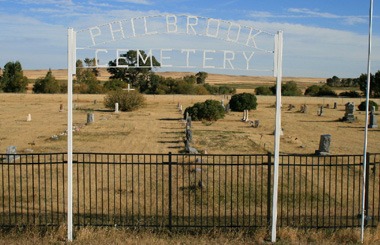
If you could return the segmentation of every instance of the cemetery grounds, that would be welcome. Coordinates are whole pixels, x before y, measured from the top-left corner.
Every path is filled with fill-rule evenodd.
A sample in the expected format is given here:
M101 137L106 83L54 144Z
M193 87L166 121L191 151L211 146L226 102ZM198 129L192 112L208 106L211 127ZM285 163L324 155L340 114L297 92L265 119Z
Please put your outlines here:
M103 95L89 95L75 94L74 99L75 108L74 113L74 152L135 153L177 153L183 151L184 125L181 114L177 108L178 102L185 108L199 102L211 99L228 101L229 96L159 95L146 95L147 102L144 108L134 112L124 112L116 113L103 107ZM355 111L358 121L351 123L338 122L344 115L346 102L354 102L357 106L364 99L335 98L282 97L282 126L284 134L281 138L280 154L313 154L318 148L321 134L332 134L330 154L362 154L364 134L364 112ZM18 153L42 153L67 152L67 145L65 131L67 127L67 95L40 95L28 94L2 94L0 106L0 144L2 153L5 153L6 146L15 145ZM261 154L273 151L274 136L275 96L258 96L258 109L249 112L249 120L260 120L260 127L254 128L247 123L241 122L242 112L231 112L223 119L216 122L192 122L193 138L193 146L199 150L211 154ZM137 241L145 243L164 243L168 241L176 243L184 239L190 239L186 235L170 238L165 235L158 236L150 233L138 233L130 232L130 238L125 238L116 231L97 231L85 228L77 233L78 243L92 241L94 232L107 242L112 238L125 239L136 238L129 243ZM215 244L219 243L234 242L243 244L253 241L238 232L229 235L208 233L194 238L194 243L210 242ZM290 229L280 229L279 234L280 240L294 242L305 239L304 232ZM368 136L368 152L380 153L379 129L370 129ZM358 241L359 234L357 229L354 232L343 230L334 234L337 244L348 239ZM309 236L311 240L332 239L329 235L317 231ZM86 116L89 111L95 113L95 123L86 126ZM259 230L254 241L259 242L269 235L264 231ZM377 241L378 231L367 231L370 241ZM64 239L65 233L59 230L52 239ZM299 113L299 107L304 104L308 105L308 113ZM323 116L318 116L317 111L320 105L325 105ZM238 92L249 92L243 82ZM339 104L337 109L331 109L335 101ZM288 104L295 105L294 109L288 111ZM28 114L31 114L31 122L26 120ZM13 235L4 235L5 240ZM62 103L64 111L59 111ZM34 234L31 239L37 239ZM330 108L325 108L328 103Z

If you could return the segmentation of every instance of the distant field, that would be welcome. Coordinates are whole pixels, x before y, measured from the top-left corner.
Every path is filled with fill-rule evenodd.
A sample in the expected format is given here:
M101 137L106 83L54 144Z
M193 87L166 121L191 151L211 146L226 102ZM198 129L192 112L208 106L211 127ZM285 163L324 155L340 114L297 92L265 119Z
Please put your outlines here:
M165 153L183 150L184 125L181 121L182 116L177 109L178 102L185 108L197 102L211 99L228 101L229 96L161 95L146 95L147 103L146 107L134 112L122 112L117 114L105 108L103 104L104 95L90 95L74 94L74 102L76 109L74 113L74 123L79 129L74 135L74 151L133 153ZM331 153L336 154L361 154L363 148L364 126L364 112L356 112L357 122L351 123L339 122L339 118L344 117L344 104L352 100L357 105L364 99L334 98L283 97L282 124L284 135L281 139L281 152L311 154L318 148L321 134L332 134ZM66 136L62 136L57 140L52 140L51 136L62 134L67 128L67 96L63 94L57 95L29 94L2 94L0 108L0 151L5 152L7 146L15 145L20 153L25 152L31 149L35 152L67 152ZM242 112L231 112L223 119L213 123L199 122L193 122L193 130L194 146L200 150L205 150L209 153L226 153L230 154L263 153L267 151L273 151L273 133L275 122L274 96L258 96L258 109L250 112L250 120L260 119L260 128L251 128L248 123L241 122ZM368 150L372 152L380 152L380 145L377 140L380 135L380 129L369 129ZM317 106L323 104L332 106L335 101L339 104L337 109L325 109L323 116L317 116ZM93 111L95 115L95 124L85 126L87 111ZM309 108L306 114L298 112L301 104L307 104ZM295 110L287 110L289 104L294 104ZM26 118L29 113L32 117L32 121L27 123ZM60 104L64 106L64 112L59 112Z

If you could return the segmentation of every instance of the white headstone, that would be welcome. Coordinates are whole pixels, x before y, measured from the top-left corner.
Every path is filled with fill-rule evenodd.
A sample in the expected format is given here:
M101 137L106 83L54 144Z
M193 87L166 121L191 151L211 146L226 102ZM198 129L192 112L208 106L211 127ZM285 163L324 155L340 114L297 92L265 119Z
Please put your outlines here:
M115 113L118 113L119 111L119 103L115 103Z
M31 115L32 114L28 114L27 118L27 122L30 122L32 120Z

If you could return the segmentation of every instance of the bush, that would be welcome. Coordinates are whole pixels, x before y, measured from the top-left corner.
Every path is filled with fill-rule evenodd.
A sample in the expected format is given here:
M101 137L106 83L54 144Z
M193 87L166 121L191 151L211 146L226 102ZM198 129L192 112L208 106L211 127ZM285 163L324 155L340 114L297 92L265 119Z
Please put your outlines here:
M50 93L48 94L60 93L61 91L60 85L59 83L52 74L52 72L50 68L49 70L44 78L40 78L35 81L33 88L33 92L36 93Z
M255 89L255 94L258 95L273 95L272 91L271 91L270 87L266 86L260 86Z
M191 107L186 108L185 111L184 116L188 113L192 120L197 121L201 120L216 121L225 117L225 111L223 107L219 101L213 100L205 100L207 101L203 102L196 103Z
M365 106L366 108L366 101L363 101L358 107L359 111L364 111L366 110ZM376 112L378 109L378 104L375 102L371 100L369 100L369 111L373 105L374 107L375 105Z
M145 105L145 99L143 95L136 91L130 91L117 90L113 91L110 91L106 96L104 100L104 104L107 108L114 109L116 103L120 104L119 105L119 110L124 111L131 111L136 110L140 108Z
M320 90L320 86L316 85L311 85L313 86L308 87L305 91L304 95L313 96L318 96L319 90Z
M358 92L354 91L344 91L346 92L342 92L338 95L344 97L356 98L360 98L361 96Z
M331 87L325 84L321 86L319 91L317 95L318 96L328 96L337 97L337 96L336 92L331 89Z
M337 95L331 88L331 87L325 84L325 85L320 86L316 85L313 85L307 88L305 92L305 95L314 96L319 96L317 97L325 96L329 96L336 97Z
M257 99L255 95L248 93L239 93L241 94L236 94L232 96L230 102L229 102L231 110L234 111L238 111L251 110L251 109L255 110L257 106Z
M209 93L214 95L221 94L234 94L236 93L236 89L232 87L224 85L219 86L207 84L202 85L207 89Z
M118 89L124 88L126 83L123 81L119 79L111 79L107 81L103 84L104 89L107 91L116 90L120 90Z
M281 85L281 92L282 96L301 96L302 94L302 92L298 87L297 83L293 81L289 81L284 84ZM274 86L269 89L271 89L273 94L275 95L276 93L276 85L274 85Z

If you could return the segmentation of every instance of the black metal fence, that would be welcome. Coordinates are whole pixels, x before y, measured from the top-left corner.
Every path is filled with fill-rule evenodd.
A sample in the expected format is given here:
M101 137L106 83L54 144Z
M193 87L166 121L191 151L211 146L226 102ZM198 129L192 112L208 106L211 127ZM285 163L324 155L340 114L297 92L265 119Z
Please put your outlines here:
M113 226L187 228L228 227L266 227L270 224L273 174L273 155L199 155L177 154L116 154L94 153L73 153L74 201L74 226ZM280 155L278 201L278 226L327 228L354 227L360 226L362 171L363 156L355 155L337 155L325 156L303 155ZM67 153L56 153L54 154L32 154L0 155L0 227L27 225L57 226L66 223L67 201ZM377 169L380 163L380 154L367 154L368 172L366 199L366 221L368 226L377 226L380 215L380 171Z

